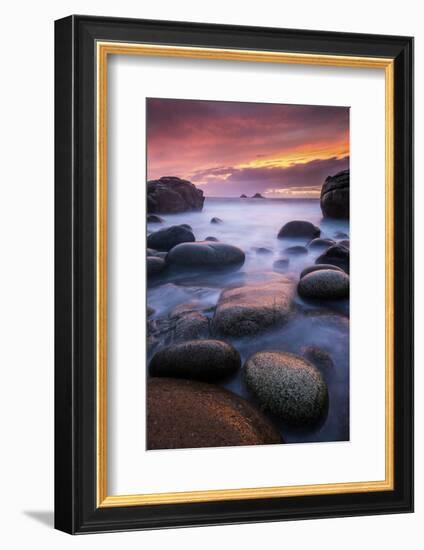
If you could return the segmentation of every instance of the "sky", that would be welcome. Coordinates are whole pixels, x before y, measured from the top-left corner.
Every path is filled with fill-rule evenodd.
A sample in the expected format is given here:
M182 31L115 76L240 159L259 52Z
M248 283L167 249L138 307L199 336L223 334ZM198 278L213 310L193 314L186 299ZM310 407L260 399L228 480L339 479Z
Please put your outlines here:
M147 180L157 179L163 176L175 176L189 180L204 191L205 196L236 197L243 193L250 196L258 192L267 197L318 197L325 178L349 167L349 107L339 107L211 101L148 98L147 103Z

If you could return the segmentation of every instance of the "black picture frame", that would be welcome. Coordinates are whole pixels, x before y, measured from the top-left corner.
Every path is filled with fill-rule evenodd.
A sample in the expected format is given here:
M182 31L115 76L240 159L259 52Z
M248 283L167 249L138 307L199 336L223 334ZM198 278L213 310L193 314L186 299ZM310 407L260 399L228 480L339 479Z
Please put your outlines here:
M285 29L250 27L82 16L73 15L55 22L55 528L72 534L137 529L241 523L407 512L413 511L413 39L409 37L372 35ZM394 59L394 288L395 331L394 336L394 490L355 493L157 505L98 508L96 502L96 246L96 162L95 45L98 40L276 51L344 56L381 57Z

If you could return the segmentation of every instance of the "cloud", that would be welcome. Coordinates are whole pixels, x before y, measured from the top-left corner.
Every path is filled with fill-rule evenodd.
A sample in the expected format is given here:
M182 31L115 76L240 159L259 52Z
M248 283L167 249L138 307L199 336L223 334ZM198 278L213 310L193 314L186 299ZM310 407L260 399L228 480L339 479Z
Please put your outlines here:
M252 194L258 192L276 196L281 195L280 191L295 188L299 191L303 188L320 188L327 176L334 174L349 167L349 156L341 158L318 159L305 163L294 164L288 167L252 167L246 168L222 167L215 167L210 170L204 170L193 174L192 182L204 189L207 195L226 196L236 196L241 193Z

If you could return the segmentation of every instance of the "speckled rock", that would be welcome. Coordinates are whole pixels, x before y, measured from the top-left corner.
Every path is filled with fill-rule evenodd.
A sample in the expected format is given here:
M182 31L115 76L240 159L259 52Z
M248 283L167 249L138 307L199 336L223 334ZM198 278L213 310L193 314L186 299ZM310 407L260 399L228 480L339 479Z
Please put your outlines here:
M278 238L304 238L309 240L320 236L321 232L319 228L310 222L306 221L294 220L285 224L280 230L278 234Z
M275 325L281 324L287 321L292 311L295 286L291 278L280 276L275 280L267 283L257 284L250 284L240 287L225 290L221 293L212 322L213 329L218 334L233 336L243 336L257 333Z
M223 269L229 267L241 266L245 260L245 254L240 248L219 242L203 241L204 242L186 243L175 246L168 254L167 261L169 264L187 268L200 267L219 269Z
M315 264L304 268L300 274L300 279L304 277L306 275L313 272L321 270L332 270L344 272L340 267L330 264Z
M317 368L305 359L290 353L280 352L267 352L258 352L248 359L244 367L244 377L248 387L263 408L268 410L288 424L300 426L313 424L323 417L327 411L328 401L328 391L326 383Z
M194 242L195 238L192 232L188 229L179 225L176 225L153 232L147 238L147 244L148 248L152 248L158 251L168 251L179 244L189 242Z
M238 351L229 343L213 339L193 340L173 345L159 351L155 354L150 362L149 368L151 376L159 376L194 379L204 381L214 381L226 378L235 373L241 367L241 360Z
M257 445L282 443L281 437L271 421L266 418L262 412L242 398L218 386L188 380L168 378L149 378L147 386L147 449L167 449Z
M334 300L347 298L349 295L349 276L340 271L332 270L326 269L328 270L320 270L309 273L300 279L298 285L298 289L299 295L305 298Z

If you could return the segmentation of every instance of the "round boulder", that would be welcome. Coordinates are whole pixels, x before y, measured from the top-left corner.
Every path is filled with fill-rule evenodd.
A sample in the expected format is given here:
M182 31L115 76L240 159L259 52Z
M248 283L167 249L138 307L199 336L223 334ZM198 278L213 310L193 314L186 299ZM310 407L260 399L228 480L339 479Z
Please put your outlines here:
M264 247L255 247L254 249L256 253L256 254L263 255L272 254L272 250L268 248Z
M298 256L307 254L308 252L307 248L303 246L292 246L285 249L284 252L289 255L294 256Z
M347 298L349 295L349 276L341 271L331 270L319 270L310 273L301 278L298 284L298 291L299 295L305 298L334 300Z
M168 378L150 378L147 385L147 449L173 449L271 444L282 443L281 437L272 423L259 410L242 398L229 391L214 385L188 380Z
M320 204L322 212L324 217L335 218L340 218L347 219L349 216L349 194L350 172L349 170L345 170L335 174L337 175L327 177L321 189Z
M340 267L334 265L328 264L314 264L316 265L309 266L304 269L303 270L300 274L300 279L306 275L313 272L321 270L332 270L344 272Z
M149 369L152 376L184 378L206 381L214 381L226 378L235 373L241 367L241 360L238 352L231 344L218 340L211 339L209 340L192 340L170 346L157 352L153 357L150 363Z
M217 237L212 236L208 236L203 240L213 242L219 242L219 239L215 238Z
M194 242L195 238L192 232L188 229L179 225L162 229L152 233L147 238L147 247L160 251L167 251L179 244L189 242Z
M205 241L185 243L176 246L167 254L167 262L172 265L189 268L201 268L224 269L230 267L241 266L245 260L245 255L243 251L237 247L219 242Z
M148 277L150 277L155 276L159 274L165 269L166 265L165 260L162 258L155 256L152 257L150 256L146 258L147 266L147 273Z
M278 238L304 238L310 240L320 236L321 232L319 228L310 222L306 221L293 220L285 224L280 230L278 234Z
M328 264L335 265L343 269L347 273L349 273L349 249L343 246L339 245L333 245L317 258L315 264Z
M321 250L326 249L335 244L336 244L335 241L330 239L329 239L318 238L314 239L308 243L308 248L310 249L317 250Z
M223 220L218 217L213 217L210 221L211 224L219 224L223 223Z
M281 258L275 261L274 260L273 266L274 270L283 272L287 270L288 269L290 260L287 258Z
M328 391L326 383L317 368L305 359L296 355L284 352L259 352L249 358L244 367L245 380L248 387L264 409L268 410L288 424L302 426L314 424L326 414L328 403Z

